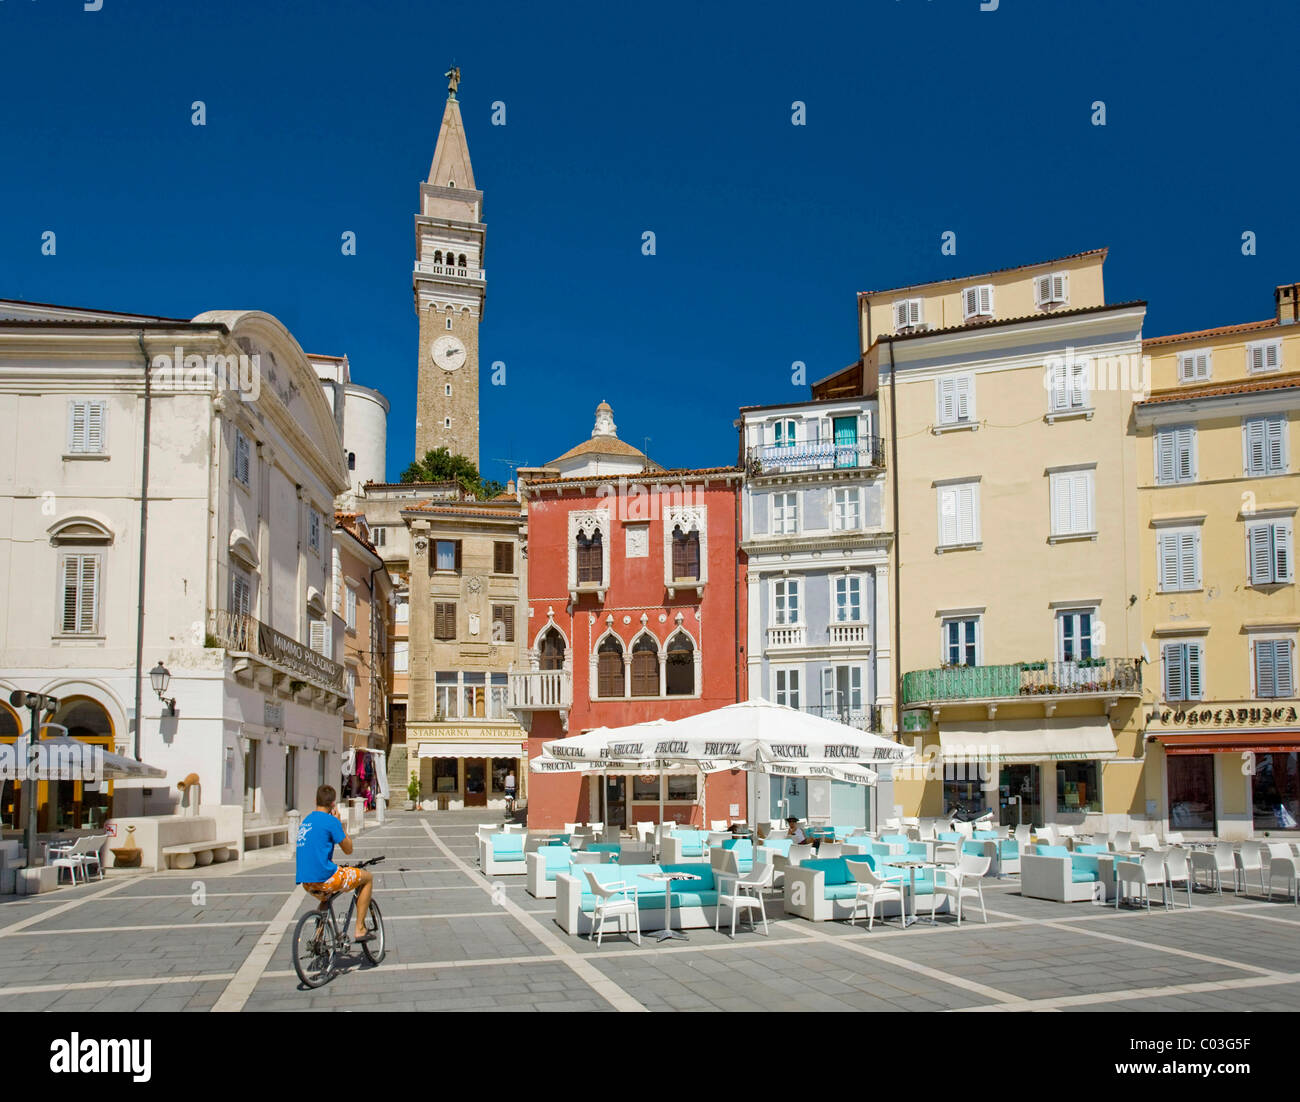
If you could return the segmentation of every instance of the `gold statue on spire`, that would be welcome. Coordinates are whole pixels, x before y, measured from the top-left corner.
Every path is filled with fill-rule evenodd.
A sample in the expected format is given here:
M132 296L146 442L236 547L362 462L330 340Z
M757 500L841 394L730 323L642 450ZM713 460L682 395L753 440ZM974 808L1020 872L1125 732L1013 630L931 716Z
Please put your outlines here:
M449 79L448 90L450 97L454 99L457 91L461 76L459 67L454 66L443 75Z

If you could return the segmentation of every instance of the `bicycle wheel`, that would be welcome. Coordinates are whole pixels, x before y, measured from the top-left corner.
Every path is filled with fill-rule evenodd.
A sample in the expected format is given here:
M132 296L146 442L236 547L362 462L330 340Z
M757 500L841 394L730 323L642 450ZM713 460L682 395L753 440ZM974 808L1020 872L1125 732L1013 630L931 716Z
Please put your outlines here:
M374 934L373 940L361 943L361 947L366 958L373 964L378 965L384 959L386 952L386 945L385 932L381 913L377 903L372 899L366 916L365 929Z
M335 944L332 930L326 915L314 910L301 916L297 924L292 944L295 971L303 984L310 988L319 988L333 977L335 969Z

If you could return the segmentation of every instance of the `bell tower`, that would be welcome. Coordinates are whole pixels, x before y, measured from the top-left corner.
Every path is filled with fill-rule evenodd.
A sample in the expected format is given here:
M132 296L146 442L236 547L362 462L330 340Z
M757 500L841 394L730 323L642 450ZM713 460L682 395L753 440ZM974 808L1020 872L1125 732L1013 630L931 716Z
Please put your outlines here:
M485 300L483 193L476 190L457 94L461 71L455 67L448 72L448 95L428 180L421 185L419 212L416 216L416 260L413 275L413 292L419 332L416 417L416 459L421 459L428 451L442 446L479 464L479 354L478 331Z

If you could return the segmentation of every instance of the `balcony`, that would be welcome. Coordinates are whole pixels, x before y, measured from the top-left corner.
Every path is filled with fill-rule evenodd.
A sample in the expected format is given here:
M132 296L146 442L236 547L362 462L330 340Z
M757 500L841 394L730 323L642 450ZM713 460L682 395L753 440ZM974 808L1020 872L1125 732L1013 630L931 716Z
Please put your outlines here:
M806 646L807 631L805 625L784 625L767 628L767 649L774 649Z
M416 274L430 275L442 277L456 277L476 281L485 281L485 270L420 261L416 263L415 270Z
M831 645L839 647L868 645L870 641L867 623L859 622L838 622L829 625L829 638Z
M1141 695L1140 665L1134 660L1097 658L1065 662L1030 662L1005 665L963 666L914 671L904 674L902 682L902 701L905 706L924 705L935 707L948 703L994 703L1028 700L1046 703L1049 715L1061 698L1098 698L1111 700Z
M797 443L793 445L767 445L748 449L747 468L750 475L776 474L838 470L861 470L882 469L884 465L883 437L867 437L849 445L826 442Z
M878 710L874 705L856 709L830 705L807 705L799 710L813 715L846 725L860 731L880 731L880 720Z
M248 674L252 680L293 694L308 686L314 687L320 696L333 695L340 706L347 701L344 666L332 660L248 615L221 610L210 611L208 622L209 645L225 648L236 661L235 674Z
M539 711L559 711L563 728L567 731L567 719L573 700L572 672L567 669L554 670L511 670L508 675L509 694L507 707L519 716L521 724L527 729L531 726L532 713Z

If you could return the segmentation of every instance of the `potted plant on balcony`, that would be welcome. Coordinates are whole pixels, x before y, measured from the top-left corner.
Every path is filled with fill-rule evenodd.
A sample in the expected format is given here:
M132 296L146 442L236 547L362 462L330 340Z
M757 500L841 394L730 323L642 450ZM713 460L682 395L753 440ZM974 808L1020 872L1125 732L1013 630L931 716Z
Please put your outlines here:
M405 809L409 811L415 810L418 802L420 790L420 785L417 773L415 771L411 771L410 777L407 788L407 800L405 804Z

